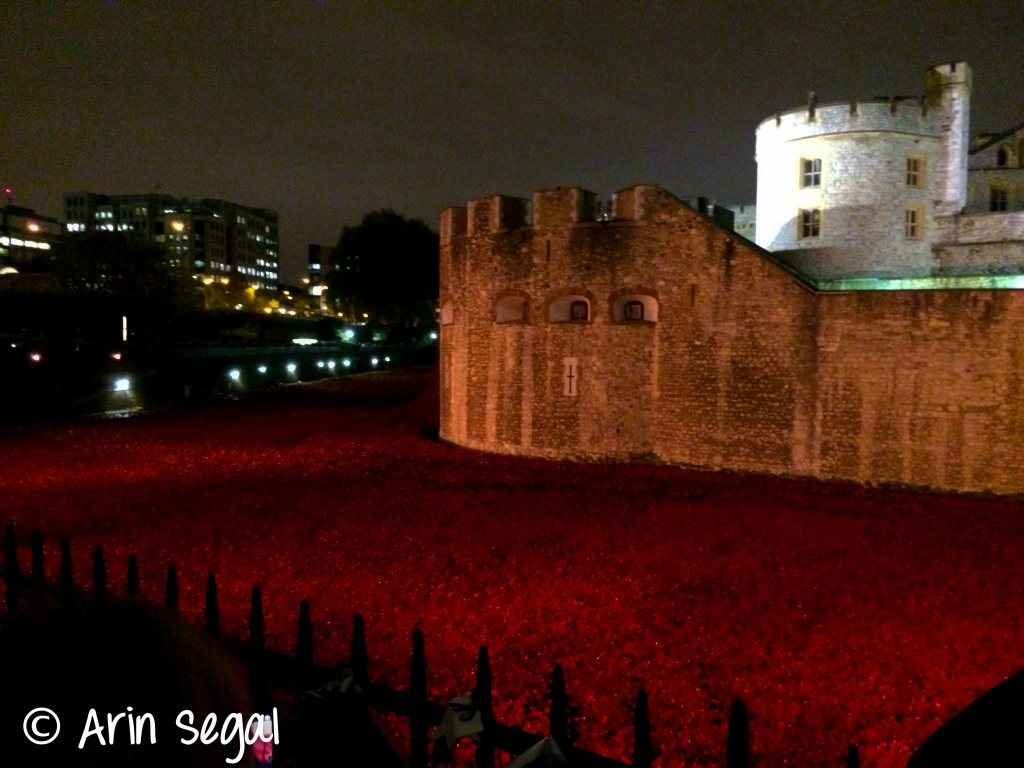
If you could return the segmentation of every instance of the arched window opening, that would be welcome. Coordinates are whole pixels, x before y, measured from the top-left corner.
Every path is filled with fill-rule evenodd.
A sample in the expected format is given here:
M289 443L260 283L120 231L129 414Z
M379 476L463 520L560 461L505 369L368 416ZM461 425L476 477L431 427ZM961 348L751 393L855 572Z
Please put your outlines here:
M526 322L527 318L527 309L528 303L526 298L521 296L512 295L499 298L495 303L494 312L494 321L497 323L519 323Z
M613 295L611 302L611 318L614 323L621 323L651 324L658 321L658 300L652 295L640 292L624 292L619 295Z
M447 300L442 305L440 312L440 325L451 325L454 321L454 306L452 300Z
M547 312L548 321L552 323L589 323L592 319L590 298L580 293L554 297L548 305Z

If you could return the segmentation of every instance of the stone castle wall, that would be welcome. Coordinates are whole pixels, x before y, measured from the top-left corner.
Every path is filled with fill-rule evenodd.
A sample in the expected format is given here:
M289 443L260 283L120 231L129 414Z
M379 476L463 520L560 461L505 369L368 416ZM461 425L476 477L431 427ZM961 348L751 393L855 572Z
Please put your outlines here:
M893 291L816 294L764 252L654 186L638 186L618 193L611 222L594 222L595 196L577 189L550 190L533 195L531 224L526 201L492 196L444 212L442 219L441 436L455 443L484 450L556 458L623 459L652 458L674 464L971 491L1024 492L1021 382L1024 378L1024 294L1016 291ZM589 320L573 323L566 310L573 301L588 304ZM625 320L625 302L643 303L643 320Z
M974 170L970 173L968 181L968 191L969 203L966 209L966 213L985 213L992 212L992 189L996 188L1004 191L1006 198L1006 210L1011 212L1024 210L1024 168L1008 168L1006 169L984 169Z

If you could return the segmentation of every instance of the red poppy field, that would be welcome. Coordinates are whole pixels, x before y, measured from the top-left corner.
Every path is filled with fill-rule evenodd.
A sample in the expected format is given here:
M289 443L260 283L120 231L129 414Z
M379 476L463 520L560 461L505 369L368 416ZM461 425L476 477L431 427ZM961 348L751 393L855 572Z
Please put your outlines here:
M436 425L436 392L430 371L406 371L364 375L168 410L131 419L10 428L0 431L4 491L0 521L13 520L25 543L30 528L43 530L48 572L56 574L60 538L71 538L78 583L89 583L91 548L103 544L112 583L121 583L128 554L138 554L143 594L161 600L167 562L178 564L183 613L200 621L206 573L217 573L224 633L244 638L251 586L262 585L270 646L291 651L299 599L310 598L318 662L333 664L347 656L352 613L365 616L372 678L407 687L411 630L418 625L425 634L430 692L439 702L472 688L477 647L489 645L498 720L542 733L546 726L546 680L555 661L563 665L582 747L624 759L631 753L631 705L639 686L649 692L658 766L723 765L730 702L741 697L749 707L756 765L841 766L848 744L858 744L864 767L895 768L946 719L1021 667L1021 618L1024 614L1024 518L1020 501L948 496L652 466L559 463L483 454L432 441L421 430Z

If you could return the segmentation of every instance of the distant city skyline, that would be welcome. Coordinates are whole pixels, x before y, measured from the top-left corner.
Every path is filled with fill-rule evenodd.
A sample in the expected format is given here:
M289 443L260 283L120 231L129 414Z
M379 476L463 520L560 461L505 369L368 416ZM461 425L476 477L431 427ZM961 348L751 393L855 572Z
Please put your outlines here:
M812 89L822 103L884 95L918 95L927 66L953 60L968 61L974 72L971 134L1004 130L1024 119L1024 69L1021 65L1024 6L1016 0L982 2L842 2L826 7L808 3L693 2L679 3L365 4L256 6L238 2L176 6L12 3L5 8L0 87L6 118L0 128L5 153L0 182L13 190L13 202L62 219L61 195L78 189L113 194L160 192L181 197L220 198L281 212L282 280L295 283L304 269L307 243L335 244L342 226L356 224L368 211L387 206L436 227L441 208L493 192L527 196L538 188L575 183L605 196L634 182L657 182L679 196L705 195L727 205L755 201L754 129L763 118L804 103Z

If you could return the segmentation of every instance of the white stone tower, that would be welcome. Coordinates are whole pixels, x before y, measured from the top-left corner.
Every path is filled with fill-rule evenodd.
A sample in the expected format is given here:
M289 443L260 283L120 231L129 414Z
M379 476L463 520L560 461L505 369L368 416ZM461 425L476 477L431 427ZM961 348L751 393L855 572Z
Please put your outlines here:
M813 93L807 106L781 113L762 122L757 131L758 180L756 242L812 279L930 274L933 264L931 240L935 232L935 217L958 211L965 203L970 85L970 69L964 62L930 68L923 99L901 97L818 105Z
M936 206L936 215L952 215L963 211L967 200L968 151L970 146L969 120L971 87L971 70L964 61L931 67L926 74L926 88L925 97L928 107L941 110L942 116L941 127L943 140L938 153L934 187Z

